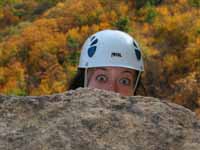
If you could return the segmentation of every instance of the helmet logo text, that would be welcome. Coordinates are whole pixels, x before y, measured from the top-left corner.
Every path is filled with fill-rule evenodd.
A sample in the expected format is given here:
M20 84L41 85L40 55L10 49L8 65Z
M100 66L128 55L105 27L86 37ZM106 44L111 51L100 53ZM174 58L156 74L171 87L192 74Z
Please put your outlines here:
M111 57L122 57L121 53L113 52L112 51Z

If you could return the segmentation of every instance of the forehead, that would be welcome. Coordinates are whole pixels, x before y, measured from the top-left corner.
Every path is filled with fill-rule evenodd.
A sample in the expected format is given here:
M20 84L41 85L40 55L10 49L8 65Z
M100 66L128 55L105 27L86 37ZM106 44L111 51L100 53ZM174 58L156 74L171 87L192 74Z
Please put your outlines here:
M91 70L91 71L96 73L104 71L105 72L109 72L124 73L128 73L133 74L136 72L132 69L120 67L99 67L97 68L92 68L88 69Z

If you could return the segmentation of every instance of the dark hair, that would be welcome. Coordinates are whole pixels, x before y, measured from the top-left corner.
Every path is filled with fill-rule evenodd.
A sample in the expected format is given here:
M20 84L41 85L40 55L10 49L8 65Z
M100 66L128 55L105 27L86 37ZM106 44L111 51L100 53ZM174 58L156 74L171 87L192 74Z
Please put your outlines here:
M74 90L79 87L84 87L84 81L85 73L85 69L83 68L78 68L77 73L74 78L70 81L69 85L68 90ZM140 77L137 88L136 89L134 93L133 93L134 95L141 94L146 96L147 95L146 90L141 80L141 75ZM139 72L137 70L137 76ZM135 81L134 79L134 83L135 85Z
M85 74L83 73L85 73L85 69L83 68L79 68L77 71L77 72L74 78L70 81L69 85L68 90L74 90L79 87L84 87L84 78Z
M147 96L147 93L143 83L141 79L141 75L139 78L138 85L136 89L133 94L134 95L140 95ZM139 73L139 72L138 70L137 73L137 77ZM135 80L134 83L135 85Z

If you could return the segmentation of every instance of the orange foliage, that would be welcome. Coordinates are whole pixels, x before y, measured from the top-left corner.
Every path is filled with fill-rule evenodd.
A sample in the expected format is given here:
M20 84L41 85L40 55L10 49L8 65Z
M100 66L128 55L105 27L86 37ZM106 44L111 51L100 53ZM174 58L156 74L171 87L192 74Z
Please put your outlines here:
M0 87L0 91L1 91L6 94L23 94L21 93L17 93L17 91L20 92L20 90L23 90L25 85L25 72L24 67L21 63L17 61L14 61L9 64L9 67L1 67L0 70L0 82L3 83ZM25 92L24 94L26 94Z

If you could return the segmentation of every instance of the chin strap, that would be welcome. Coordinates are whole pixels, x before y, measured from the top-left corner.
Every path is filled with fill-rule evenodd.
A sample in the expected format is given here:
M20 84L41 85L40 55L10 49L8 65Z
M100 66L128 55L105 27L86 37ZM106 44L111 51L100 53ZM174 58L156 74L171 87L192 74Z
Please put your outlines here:
M137 76L137 79L136 80L134 89L133 94L134 96L138 85L141 74L141 72L140 70Z
M85 68L84 79L84 87L87 87L87 69L89 68Z

